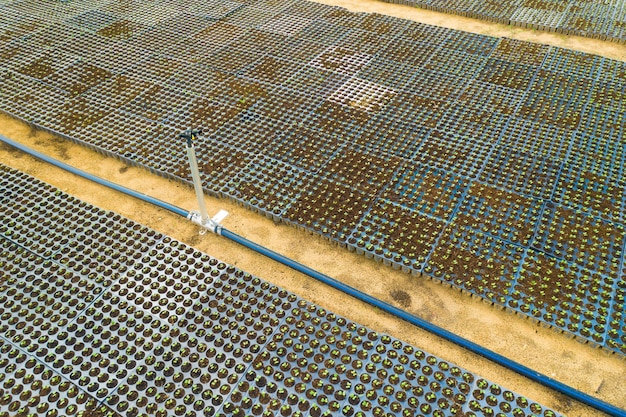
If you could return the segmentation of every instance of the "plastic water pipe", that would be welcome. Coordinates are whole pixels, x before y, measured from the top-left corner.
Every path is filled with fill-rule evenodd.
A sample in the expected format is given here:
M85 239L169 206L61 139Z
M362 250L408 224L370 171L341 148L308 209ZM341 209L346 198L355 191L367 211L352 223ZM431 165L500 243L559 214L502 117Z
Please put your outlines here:
M34 157L78 176L120 192L162 208L181 216L186 217L190 214L188 211L166 202L123 186L88 173L42 153L32 149L22 144L0 134L0 141Z
M339 290L357 299L376 307L385 312L402 319L443 339L466 349L548 388L566 395L573 399L614 417L626 417L626 411L571 387L477 344L396 307L300 263L219 226L219 230L221 235L243 246ZM80 170L32 149L20 143L0 135L0 141L16 148L32 156L82 177L170 211L189 219L190 212L154 198Z

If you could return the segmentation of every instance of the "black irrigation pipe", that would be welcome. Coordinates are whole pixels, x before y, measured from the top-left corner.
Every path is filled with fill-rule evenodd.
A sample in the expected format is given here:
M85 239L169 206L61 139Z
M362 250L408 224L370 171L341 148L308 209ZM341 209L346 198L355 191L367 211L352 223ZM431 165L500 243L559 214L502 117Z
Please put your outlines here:
M410 323L441 338L517 373L537 383L568 396L573 399L614 417L626 417L626 411L587 394L547 376L453 333L350 286L298 262L243 237L218 225L214 230L216 234L220 235L245 247L296 270L364 302L376 307L383 311ZM98 177L69 165L32 149L0 134L0 141L45 162L84 178L167 210L188 219L193 215L193 213L163 201L112 182Z

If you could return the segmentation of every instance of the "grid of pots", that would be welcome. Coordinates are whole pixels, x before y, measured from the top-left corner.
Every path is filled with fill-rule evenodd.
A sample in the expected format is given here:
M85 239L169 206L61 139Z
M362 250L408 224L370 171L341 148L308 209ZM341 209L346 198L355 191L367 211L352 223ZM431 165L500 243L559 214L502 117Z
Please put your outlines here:
M100 36L118 41L129 39L147 28L147 25L136 22L126 19L119 19L99 29L96 33ZM105 12L109 10L104 9Z
M172 6L165 3L157 3L147 4L143 3L139 7L134 6L122 15L130 20L149 26L153 26L179 13L180 7ZM199 8L195 11L200 12Z
M316 68L308 66L303 66L299 71L283 84L286 87L305 94L314 100L319 99L324 99L335 91L350 78L345 75L337 74L331 71Z
M572 145L578 152L570 152L566 161L572 165L578 165L585 171L589 171L597 174L599 179L617 182L621 181L625 155L626 151L623 148L612 146L612 139L601 136L596 136L585 133L580 133L575 136Z
M463 16L486 20L486 21L504 24L508 24L509 22L508 16L512 15L517 9L518 1L503 3L483 3L471 1L466 5L467 9L462 9L460 13L456 12L462 16Z
M591 4L591 5L580 3L570 7L561 25L564 31L570 33L593 38L607 39L607 35L614 36L613 29L617 22L614 18L615 10L608 5L598 4Z
M97 54L89 57L88 61L93 64L106 69L115 74L123 74L131 68L147 60L153 54L143 49L121 42L116 42L111 46L99 50ZM132 76L132 74L126 74L124 75Z
M353 12L343 8L339 7L337 8L330 9L327 13L322 16L320 20L328 23L346 28L355 28L360 27L363 23L367 15L366 13L358 12Z
M515 119L509 117L523 90L530 90L518 110L521 117L547 121L536 124L549 127L547 142L560 127L577 127L603 139L624 133L624 122L620 121L619 84L606 85L603 69L619 75L621 67L611 60L575 52L504 39L470 36L421 24L386 19L382 16L353 14L330 8L327 16L304 27L288 44L307 51L299 51L305 59L295 58L288 76L263 80L288 85L295 90L274 89L271 85L242 77L220 79L217 89L206 93L220 103L196 102L162 118L171 128L157 127L159 150L153 153L138 150L131 142L102 139L102 148L109 148L164 175L189 180L186 163L165 133L196 126L205 127L209 133L220 131L220 136L202 143L201 152L218 150L209 156L201 155L206 186L218 194L227 189L230 180L228 163L235 162L232 171L237 172L254 158L247 146L233 136L223 134L243 110L262 113L269 118L288 123L309 123L313 133L321 133L332 148L318 157L304 156L300 161L312 161L305 168L320 172L333 164L325 165L345 143L362 144L368 152L397 156L474 178L484 169L476 160L502 160L487 142L509 140L507 131ZM345 43L363 33L365 40L374 37L384 38L393 34L406 41L386 46L384 54L401 62L412 62L410 45L423 53L417 59L429 59L439 70L424 70L405 82L405 64L398 64L399 83L408 95L399 94L379 108L387 115L394 105L424 129L417 129L407 142L395 140L408 134L406 127L372 115L371 108L350 109L352 89L365 84L346 80L355 74L367 74L379 62ZM111 135L100 128L111 129L108 104L114 108L138 97L135 90L119 90L110 78L73 100L56 103L50 112L42 115L40 126L77 138L83 133ZM127 75L149 68L145 79L165 83L183 75L168 91L176 97L187 97L188 91L183 86L187 62L164 56L149 57L148 51L123 43L90 58L88 63L115 73L136 65ZM598 178L584 181L583 188L566 197L558 188L579 179L562 173L555 189L555 197L559 203L579 208L612 221L623 218L625 204L604 179L621 175L621 167L608 173L603 165L622 166L619 154L588 162L602 172ZM524 161L511 169L511 180L498 182L498 187L535 197L548 198L557 168L541 149L541 156L520 153ZM72 78L72 68L87 68L84 63L68 67L75 57L60 46L19 65L21 81L31 82L31 77ZM477 57L491 56L467 91L468 79L443 68L437 58L447 47ZM463 166L445 165L427 146L433 141L432 151L457 142L453 136L442 136L441 130L459 132L459 137L476 137L473 147L480 151L462 161ZM220 22L199 31L193 30L196 36L220 35L215 41L224 45L242 36L249 41L268 38L259 29L244 33L239 26ZM496 87L499 97L473 110L462 100L490 92L486 87ZM597 97L610 90L614 105L601 98L597 105L571 106L570 98ZM99 35L124 36L148 26L129 25L118 34L112 26ZM325 45L303 41L304 34L326 31ZM150 124L149 131L134 138L144 149L156 146L146 136L154 131ZM260 54L245 62L284 61L285 56L272 58ZM277 158L297 167L295 152L290 150ZM367 131L381 128L386 132L373 142ZM548 180L534 179L537 170L548 170ZM523 169L529 178L513 180L513 172ZM385 181L362 190L367 193L384 188ZM546 144L550 153L561 154L565 148ZM280 113L289 100L298 102L293 110ZM309 96L294 101L295 91L312 92ZM282 17L284 12L262 5L257 6ZM591 85L587 77L600 78L604 84ZM415 93L422 96L417 102L403 99ZM473 85L483 87L484 93L472 94ZM347 172L338 171L328 174L335 180ZM503 109L498 103L512 99L512 105ZM272 98L283 93L287 96L278 104ZM320 96L335 98L318 106ZM452 157L464 154L462 149L450 150ZM207 88L197 84L188 87L194 91ZM38 104L26 96L35 113ZM368 78L367 84L386 85ZM527 144L523 149L537 149L536 144ZM124 131L129 139L132 134L125 125ZM219 148L222 142L234 147ZM99 95L100 85L108 90ZM270 34L283 40L286 35ZM204 73L204 67L197 65L198 72ZM491 181L485 170L483 180ZM341 231L342 243L348 235ZM458 98L457 106L448 103ZM117 98L109 103L108 95Z
M42 127L55 132L65 137L69 137L80 144L80 137L77 133L81 130L103 118L113 110L98 98L84 98L79 96L65 101L59 106L48 110L37 123Z
M372 151L364 147L352 146L341 148L328 162L323 168L323 172L319 176L325 180L344 185L354 190L358 190L370 196L376 196L386 187L393 177L395 171L401 167L405 162L403 159L390 155L385 152Z
M399 94L391 88L356 77L353 77L330 95L327 100L336 104L372 114L379 113Z
M342 37L335 42L335 45L339 47L349 48L358 51L358 52L374 56L379 52L385 49L394 38L390 36L383 35L365 30L357 29L351 29Z
M275 16L259 27L259 29L272 33L291 37L297 35L300 31L306 27L312 22L312 18L305 17L300 15L288 13L282 13Z
M172 114L165 120L166 124L180 131L186 130L190 128L202 128L204 135L210 135L216 132L221 128L237 118L242 112L248 104L244 104L245 100L242 98L241 107L236 105L234 106L205 97L188 97L192 99L185 103L181 99L181 106L178 111ZM164 102L164 109L169 111L167 106Z
M593 80L582 77L573 77L561 72L547 70L540 68L535 79L530 87L531 91L539 92L547 96L560 100L568 100L584 102L590 101L590 94L592 90Z
M44 48L40 46L27 45L19 39L13 42L7 42L0 50L0 65L2 65L3 69L9 69L15 71L17 71L29 64L34 56L41 56L44 50Z
M73 40L76 36L80 34L80 30L72 26L59 23L52 23L54 24L49 24L36 31L32 32L26 37L22 39L23 45L31 45L41 47L48 49Z
M407 273L419 274L427 258L423 255L429 252L445 227L445 222L384 199L377 199L366 213L347 240L348 248L368 258L372 258L396 269L401 269Z
M278 134L273 143L273 150L272 157L299 169L310 173L314 175L321 173L323 168L339 151L347 146L347 143L339 139L318 133L304 127L286 127L284 131Z
M580 121L579 130L584 132L592 136L604 139L609 139L613 137L622 137L626 132L626 122L622 116L621 112L617 110L603 106L597 106L589 103L580 114ZM612 150L617 148L612 147Z
M221 21L244 28L255 28L263 25L272 20L281 10L285 5L277 7L265 7L264 5L256 4L252 4L245 7L241 7L241 3L237 3L238 8L223 19Z
M207 41L219 49L213 49L210 51L218 50L223 47L237 44L235 42L247 34L249 30L223 21L219 21L214 24L210 25L201 31L192 36L192 40Z
M12 102L12 97L19 94L24 90L30 90L29 85L33 85L34 81L29 78L11 70L3 68L0 68L0 81L4 87L0 92L0 104L4 112L14 113L14 109L9 108Z
M320 52L320 53L330 45L334 44L346 34L346 28L341 26L329 23L320 19L314 21L308 26L300 31L299 34L295 35L295 38L300 39L315 39L316 44L324 46Z
M464 177L470 179L476 179L484 166L492 149L490 143L477 139L481 136L476 136L460 133L454 133L454 130L450 130L446 129L441 131L437 129L432 131L428 137L422 144L413 158L413 162L438 168Z
M371 197L362 191L329 179L320 179L311 182L306 188L302 190L301 194L284 213L284 218L293 224L306 230L313 231L340 244L344 244L351 231L353 230L369 208Z
M144 236L139 233L146 230L137 224L131 225L133 229L127 229L114 222L105 222L110 225L111 229L104 231L102 226L97 224L88 226L78 234L65 246L51 257L51 260L74 272L83 276L90 276L94 274L101 276L105 283L109 285L123 275L134 275L134 271L146 268L145 275L150 273L150 267L142 267L143 258L151 254L150 248L154 246L163 236L148 230Z
M260 98L250 109L250 112L280 121L284 121L293 122L301 118L303 114L310 113L314 111L322 104L323 98L315 94L303 91L297 89L298 86L292 86L296 88L277 87L270 90L265 97Z
M562 259L587 269L616 279L620 274L621 262L623 257L624 243L626 239L626 232L623 225L598 218L574 209L568 208L548 201L545 206L532 243L532 247L558 259Z
M3 325L3 336L15 346L45 365L58 375L71 382L84 392L91 393L101 397L106 395L106 385L111 386L117 382L97 367L92 368L82 361L84 353L78 353L91 347L89 343L77 343L77 338L73 337L75 324L72 323L82 312L90 299L70 298L68 292L80 290L67 284L63 278L59 278L56 283L59 287L47 289L56 292L47 298L44 291L27 286L22 289L16 284L17 290L11 289L6 293L19 299L12 308L17 309L19 302L28 302L29 306L27 318L21 320L7 312L3 313L3 317L7 324ZM109 351L110 347L101 349L106 353L110 352L108 360L115 360L120 351ZM30 294L37 297L37 302L31 301ZM98 339L94 344L100 347L102 342ZM108 364L100 363L101 368L106 368Z
M4 339L0 337L0 352L3 356L0 360L0 372L4 377L4 381L0 390L3 394L0 403L0 415L7 416L45 415L50 417L71 416L86 416L90 413L101 415L113 415L111 409L104 405L99 404L94 398L84 392L75 384L69 381L35 358L16 347Z
M598 76L597 80L601 82L604 81L613 81L617 82L622 83L626 80L626 63L623 61L612 59L607 58L603 58L601 61L602 65L600 70L598 72ZM626 15L623 19L626 20Z
M500 113L506 115L510 115L514 114L525 95L525 91L515 89L476 80L471 80L467 87L457 99L457 102L461 103L468 108L478 108Z
M528 92L524 100L520 105L517 112L518 117L541 123L550 123L558 127L570 130L576 129L582 121L585 102L567 99L560 99L545 95L539 92Z
M469 17L505 24L509 24L522 27L607 40L619 43L624 43L624 33L621 22L616 14L619 9L617 5L591 4L581 0L564 5L558 2L533 0L524 2L518 1L505 4L485 3L476 2L472 0L462 0L451 3L443 0L386 0L386 2L421 7L429 10Z
M169 88L160 84L154 84L131 100L120 109L123 111L129 113L157 122L162 122L174 116L190 105L197 97L190 93L184 93L177 89Z
M487 62L487 58L477 54L473 54L453 49L440 48L432 54L423 67L429 70L469 78L473 78L483 67Z
M3 25L1 33L4 41L2 46L0 49L0 63L3 71L10 69L14 70L25 64L28 60L32 58L32 55L41 53L44 49L43 47L35 45L30 45L24 42L20 38L21 34L16 29L9 25ZM11 41L12 37L16 40Z
M292 202L298 198L301 192L313 179L313 175L303 170L264 155L260 155L240 170L237 176L233 177L224 190L223 193L251 210L258 212L280 223L282 216Z
M11 241L45 258L49 258L63 247L68 244L78 231L82 228L82 224L90 223L98 216L99 211L71 197L52 187L43 185L24 190L27 185L23 176L12 170L8 175L4 173L7 182L12 182L3 191L3 205L10 220L0 226L2 237ZM68 221L80 223L80 227L74 229L71 224L66 226L64 216L69 206L74 210Z
M467 191L469 183L465 178L451 173L442 169L424 165L418 164L414 165L403 165L395 173L388 185L381 194L381 198L409 210L444 221L448 221L459 205Z
M361 79L391 88L396 91L401 91L404 87L413 77L415 73L415 67L408 65L401 64L397 62L377 56L365 66L358 71L357 76Z
M549 31L558 31L565 17L565 11L553 10L548 10L532 7L519 7L511 15L510 20L514 22L518 26L540 30Z
M603 106L622 112L626 111L625 81L597 79L591 90L590 101L596 105Z
M493 58L537 67L542 65L552 47L544 44L535 43L509 38L501 38L497 45L492 51L490 56Z
M373 114L352 106L345 106L325 99L313 112L307 114L301 115L300 124L306 126L311 130L319 132L324 135L348 142L352 142L362 134L366 125L371 121Z
M143 80L153 83L165 83L171 76L180 71L188 64L184 61L180 60L165 56L166 55L152 55L146 60L139 63L125 71L125 75L131 75Z
M455 30L445 29L442 27L430 25L413 21L408 21L398 36L398 38L414 41L428 41L441 46L451 34L460 32Z
M368 13L359 27L361 29L375 34L381 36L386 36L390 38L394 38L398 35L404 32L404 30L411 24L407 20L393 16L377 13Z
M356 74L359 70L367 65L373 58L374 56L344 47L334 45L329 47L308 64L314 67L322 70L326 70L349 76Z
M483 67L478 73L476 77L479 81L485 82L505 87L524 91L528 89L537 71L537 67L525 64L507 61L489 57Z
M435 280L458 289L471 295L477 296L489 303L502 307L506 305L506 294L511 291L514 281L513 277L518 274L524 254L524 248L510 243L474 228L470 225L466 226L460 222L452 221L442 233L436 245L430 254L422 271Z
M282 9L283 13L302 17L307 18L312 20L316 20L320 17L326 13L331 9L337 7L319 3L314 3L304 0L298 0L289 4L286 8Z
M557 187L552 201L580 211L611 221L623 223L626 215L624 204L626 197L624 193L624 183L619 170L615 171L603 172L604 164L611 161L592 159L597 158L594 154L584 155L579 158L575 158L577 165L566 163L561 173ZM588 165L580 168L583 164Z
M282 54L280 53L286 45L294 39L284 34L269 32L260 28L255 28L244 32L246 34L236 39L238 40L232 45L239 50L265 54L265 57L270 57L281 58L290 61L302 62L302 59L295 59L287 54Z
M127 44L156 53L160 53L171 47L180 43L181 41L181 35L160 27L151 27L134 36L126 42Z
M70 25L86 30L96 32L103 27L110 24L118 18L99 9L92 9L68 19L63 23Z
M151 413L165 409L180 415L190 409L208 412L221 404L223 395L227 394L257 353L262 349L268 337L280 322L281 304L270 303L275 298L245 281L253 281L251 277L206 255L201 254L181 244L171 241L155 247L157 255L151 259L163 259L169 267L160 269L161 263L153 271L162 270L155 278L139 273L127 280L120 279L103 298L92 316L85 319L101 321L103 316L114 316L120 318L108 325L115 340L128 340L123 347L132 346L125 351L130 356L128 377L106 396L106 403L121 413L135 413L139 410ZM180 262L179 270L170 268Z
M507 294L507 307L523 313L535 320L540 321L584 342L606 347L614 351L624 353L626 349L623 324L619 319L623 313L623 309L625 289L622 281L577 266L566 261L556 259L534 250L529 250L526 255L519 275L513 287Z
M237 74L244 71L247 67L255 65L261 62L265 55L257 51L251 51L237 48L236 45L230 46L230 45L221 49L204 57L197 62L199 62L214 69L232 74Z
M196 145L198 157L198 162L204 190L217 196L221 196L223 192L228 192L227 184L247 165L256 157L256 154L239 149L214 140L206 139L201 139ZM175 171L172 171L174 178L182 179L191 183L191 177L189 171L189 165L186 160L182 160L179 164Z
M606 59L599 56L557 47L553 47L548 54L541 68L548 70L556 71L580 78L584 78L595 79L601 71L602 63Z
M432 128L436 127L450 109L450 105L446 100L424 97L417 94L406 92L398 92L392 99L386 107L382 111L383 114L390 118L396 119L414 125L417 132L422 128Z
M210 93L209 97L213 100L234 107L241 111L249 109L257 102L268 97L274 86L254 80L242 77L234 77L227 80L220 86Z
M40 80L76 62L77 58L71 55L61 52L55 48L51 48L33 56L29 56L27 60L22 59L18 68L16 65L16 70L22 74Z
M149 89L152 85L151 83L129 75L120 74L118 75L113 75L88 92L81 94L87 100L99 100L113 108L120 108L124 106L141 94Z
M266 351L257 357L251 369L233 392L219 415L261 415L269 409L270 415L319 416L339 415L344 416L380 416L421 414L439 416L466 411L469 416L479 412L492 413L500 411L514 415L554 415L551 410L545 410L539 405L420 350L387 336L378 334L299 299L297 304L266 346Z
M300 68L302 64L295 62L270 56L264 56L257 62L247 67L239 73L241 75L263 83L276 84L281 84L291 78Z
M61 106L68 97L62 92L54 88L37 83L31 87L26 87L20 88L20 92L6 100L4 107L5 111L17 118L25 121L28 123L36 123L47 113L50 108L55 108Z
M3 14L0 21L4 28L3 32L6 42L9 42L41 28L46 25L46 21L38 17L26 13L22 13L9 7L3 7Z
M472 229L492 236L503 241L517 245L527 247L530 243L534 235L536 226L542 213L542 201L520 195L516 193L504 191L495 187L475 182L468 188L465 197L455 213L454 222L458 227L468 227Z
M185 67L171 76L166 82L166 86L184 92L188 91L199 95L203 95L213 91L227 81L231 79L231 75L209 68L200 64L193 63Z
M43 20L49 24L59 23L82 12L81 6L75 4L67 5L65 6L55 2L51 3L44 2L30 3L26 4L18 2L14 2L7 5L3 8ZM83 9L90 6L82 5Z
M368 123L364 128L362 133L355 138L351 140L352 143L374 154L386 154L393 158L401 158L408 161L412 159L421 145L429 136L431 129L411 124L389 117L385 114L372 117Z
M90 32L80 32L80 33L59 45L56 49L64 53L76 56L83 60L88 60L100 54L102 50L116 44L115 40L108 39Z
M499 42L498 38L474 33L457 30L450 30L444 40L440 43L443 48L459 50L468 54L473 54L486 57L490 55L493 50Z
M439 100L443 100L454 101L462 92L469 82L469 78L457 76L441 72L423 69L416 72L415 75L404 88L405 91L411 93L419 95L423 97Z
M562 171L563 162L556 161L547 156L541 156L507 145L498 145L490 155L478 179L484 183L494 185L499 188L524 196L546 200L550 200L556 187Z
M192 13L188 10L183 12L178 11L168 18L162 20L153 27L161 28L173 32L181 34L186 40L190 39L194 36L215 23L212 21Z
M400 38L396 38L393 42L389 43L387 47L378 53L378 55L386 59L406 65L419 68L428 62L430 56L439 50L439 46L435 42L427 41L416 41Z
M167 165L171 165L181 159L184 154L182 141L172 142L177 138L180 131L163 124L147 120L137 116L118 110L101 120L91 125L81 133L83 144L102 154L120 159L132 165L144 167L164 176L167 171ZM158 171L154 168L158 166Z
M560 162L566 161L571 155L570 150L573 143L577 140L581 142L578 146L582 147L584 141L578 132L560 128L550 123L540 123L520 118L514 117L509 120L500 140L500 145L506 146L523 152L542 157L546 157L552 160Z
M96 85L104 81L112 75L108 70L96 66L89 63L78 62L51 74L43 79L42 81L47 84L65 91L71 97L77 96L85 92Z
M33 354L39 347L32 341L51 326L63 327L71 321L103 292L106 283L103 279L80 276L61 266L7 240L1 239L2 254L1 258L2 268L7 274L7 280L3 282L1 299L2 321L0 332L5 338L10 339L23 349L27 349ZM37 355L43 357L47 352L43 352ZM32 310L29 314L28 309Z

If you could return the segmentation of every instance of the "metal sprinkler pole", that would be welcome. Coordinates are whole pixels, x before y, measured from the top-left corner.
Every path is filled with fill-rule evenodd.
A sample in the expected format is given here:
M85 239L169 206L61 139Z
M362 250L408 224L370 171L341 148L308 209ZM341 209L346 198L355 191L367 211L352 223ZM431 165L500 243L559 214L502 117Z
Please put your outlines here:
M207 229L216 233L221 234L221 228L220 223L229 213L221 209L215 217L209 218L205 203L203 191L195 151L194 141L197 135L201 135L202 131L198 129L191 129L183 132L178 136L186 140L186 149L198 204L199 208L199 217L197 212L190 212L189 219L195 223L201 226L201 233L204 233Z

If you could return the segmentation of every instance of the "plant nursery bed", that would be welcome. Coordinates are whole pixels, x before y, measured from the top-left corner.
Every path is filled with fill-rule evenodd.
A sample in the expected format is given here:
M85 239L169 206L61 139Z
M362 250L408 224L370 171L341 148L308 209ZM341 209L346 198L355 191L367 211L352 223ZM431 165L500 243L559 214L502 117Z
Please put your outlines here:
M0 165L3 212L12 212L10 223L1 225L0 258L1 370L5 379L0 411L5 415L51 415L55 409L68 415L158 415L217 416L236 415L389 416L401 411L437 415L505 412L511 415L558 416L554 411L402 341L360 325L171 238L121 216L86 203L18 171ZM33 216L43 219L27 241L18 228L30 228ZM62 237L41 250L52 232ZM13 193L22 198L6 198ZM61 225L55 218L66 219Z
M625 15L620 12L620 3L612 2L589 5L585 0L577 0L567 4L555 1L529 0L518 0L504 4L490 1L479 3L469 0L459 0L452 3L440 0L384 0L390 3L406 5L444 13L456 14L460 16L539 30L613 41L622 44L626 41L623 28L626 26L624 22Z
M416 276L424 273L451 286L617 354L625 354L624 326L610 323L622 317L624 267L626 203L623 191L624 157L619 139L626 131L622 110L623 62L595 55L544 44L462 32L391 17L299 1L287 4L267 0L243 4L217 1L199 8L126 2L117 4L5 3L0 8L14 18L0 24L6 36L0 48L0 69L4 87L0 94L0 110L32 125L169 178L189 183L190 179L179 132L193 127L204 130L196 144L204 190L211 195L227 197L270 218L310 231L344 247ZM562 301L549 303L531 276L538 265L558 266L577 279L560 293ZM567 301L577 297L587 300L576 314L586 317L601 310L604 322L566 320L572 310ZM190 17L190 28L177 34L166 24L180 25L180 12ZM604 283L599 294L587 283L590 278ZM71 46L77 39L86 44L82 53ZM511 303L516 290L523 302Z

